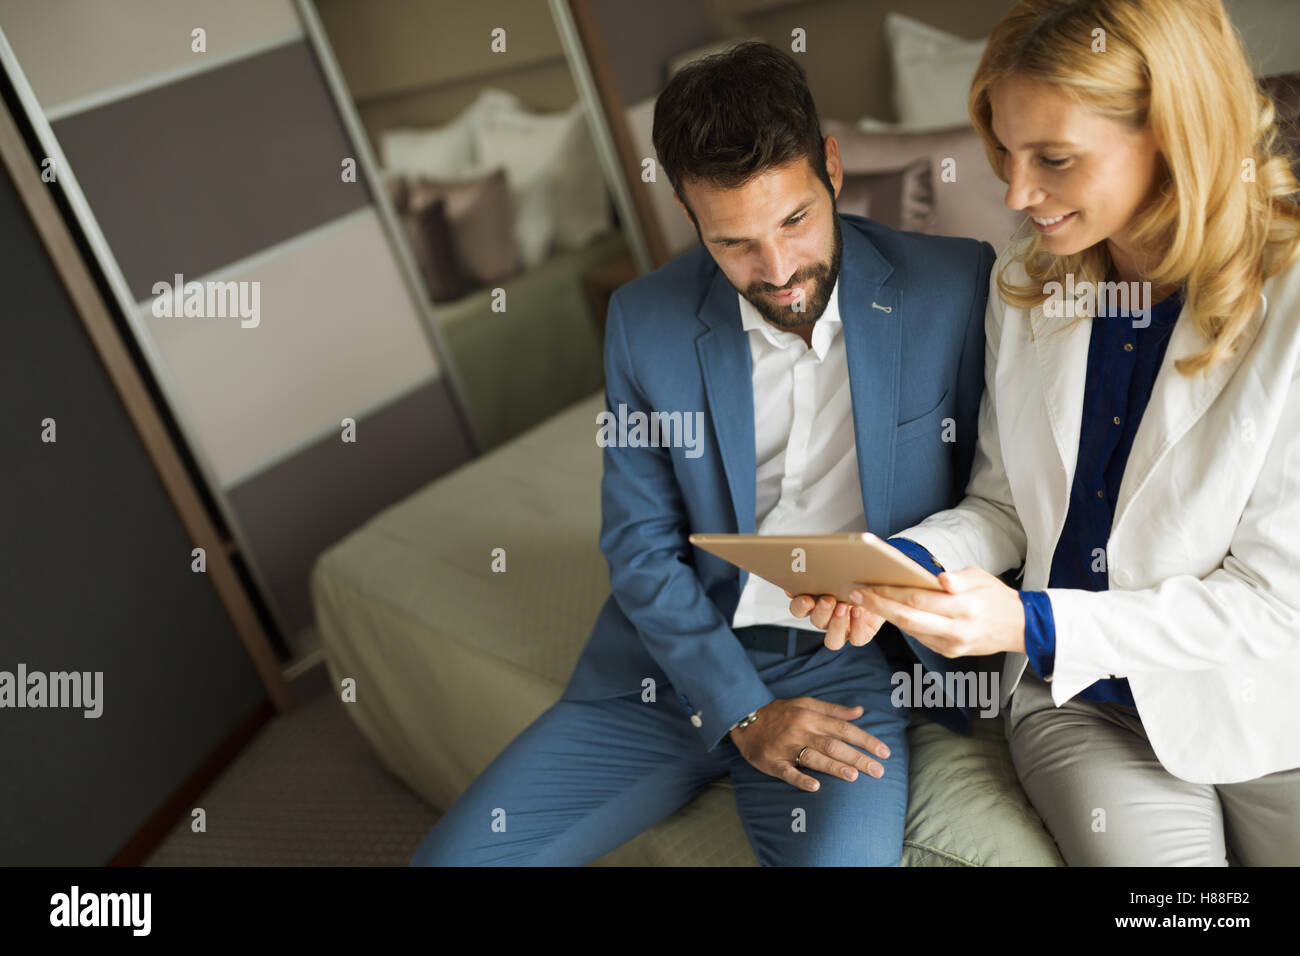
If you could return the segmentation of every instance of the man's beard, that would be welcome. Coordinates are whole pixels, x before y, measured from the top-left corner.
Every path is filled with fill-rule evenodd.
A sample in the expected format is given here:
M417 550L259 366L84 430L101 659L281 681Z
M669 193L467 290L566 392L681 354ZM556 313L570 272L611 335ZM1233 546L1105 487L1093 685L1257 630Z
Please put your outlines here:
M804 311L795 311L794 302L782 304L772 299L768 293L781 291L761 283L752 285L741 293L768 322L783 330L792 330L814 324L825 311L840 271L842 252L842 239L838 215L832 208L833 233L833 248L830 262L817 264L797 271L785 288L797 286L811 278L812 282L804 297Z

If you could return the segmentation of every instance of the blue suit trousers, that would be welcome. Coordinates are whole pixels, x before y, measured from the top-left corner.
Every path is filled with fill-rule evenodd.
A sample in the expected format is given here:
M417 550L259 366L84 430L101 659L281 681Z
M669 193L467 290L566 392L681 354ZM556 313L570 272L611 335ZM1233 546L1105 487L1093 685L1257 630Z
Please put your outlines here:
M865 713L854 722L891 748L880 779L862 773L852 782L820 772L804 770L821 782L818 791L802 791L751 766L727 736L713 751L705 751L674 688L658 687L652 703L639 693L593 701L561 700L547 710L498 756L432 829L413 857L411 865L581 865L603 856L669 816L718 778L730 776L744 830L762 865L899 865L908 797L908 709L890 703L892 667L877 643L834 651L821 647L803 654L745 648L761 679L777 698L811 697L846 705L862 704Z

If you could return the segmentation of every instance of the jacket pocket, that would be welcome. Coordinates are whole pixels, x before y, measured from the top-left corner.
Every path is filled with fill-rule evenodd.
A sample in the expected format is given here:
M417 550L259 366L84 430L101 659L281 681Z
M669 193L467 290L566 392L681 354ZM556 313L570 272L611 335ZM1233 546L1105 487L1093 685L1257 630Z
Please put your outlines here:
M907 421L898 424L896 434L896 444L901 445L927 433L932 432L935 438L939 439L939 430L938 425L942 418L946 400L951 391L950 387L932 408L928 411Z

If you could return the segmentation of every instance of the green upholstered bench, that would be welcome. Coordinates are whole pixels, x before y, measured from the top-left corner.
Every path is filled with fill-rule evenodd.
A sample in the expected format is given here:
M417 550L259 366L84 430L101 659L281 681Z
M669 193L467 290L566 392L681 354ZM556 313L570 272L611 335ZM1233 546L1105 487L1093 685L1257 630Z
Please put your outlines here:
M619 232L611 231L578 250L557 252L540 265L501 283L507 308L495 312L493 288L482 288L459 300L434 305L434 318L457 372L464 407L481 450L491 450L603 386L602 341L583 286L583 274L589 269L627 252L627 244Z

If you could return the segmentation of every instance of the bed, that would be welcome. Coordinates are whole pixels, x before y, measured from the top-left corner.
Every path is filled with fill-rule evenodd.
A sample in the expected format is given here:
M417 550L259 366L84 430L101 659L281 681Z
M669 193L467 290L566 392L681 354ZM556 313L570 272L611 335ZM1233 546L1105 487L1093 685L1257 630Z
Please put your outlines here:
M510 740L559 697L608 590L608 569L598 548L601 459L594 437L596 414L604 409L603 392L595 392L539 425L390 507L323 553L313 567L311 587L318 628L333 686L355 679L355 701L347 704L351 717L387 767L434 807L445 811ZM977 718L971 735L956 734L919 715L910 730L913 753L903 863L916 866L1063 865L1058 852L1017 782L999 718ZM758 865L742 829L729 781L723 779L653 828L596 862L603 865Z

